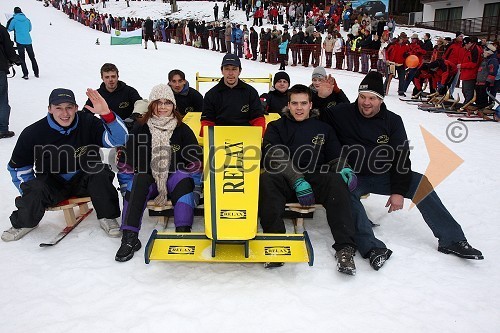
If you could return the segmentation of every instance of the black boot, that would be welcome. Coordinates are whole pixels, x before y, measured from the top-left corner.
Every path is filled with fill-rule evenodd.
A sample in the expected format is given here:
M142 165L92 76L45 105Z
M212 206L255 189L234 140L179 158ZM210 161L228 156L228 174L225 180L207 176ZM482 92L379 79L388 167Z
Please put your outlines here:
M374 270L378 271L390 257L392 255L392 251L390 249L384 248L373 248L369 253L369 261L371 266Z
M123 230L123 233L120 247L116 254L115 259L116 261L123 262L130 260L134 256L134 252L138 251L141 247L141 243L138 237L138 233L133 231L127 230Z
M175 228L176 233L177 232L190 233L191 231L191 226L179 226Z

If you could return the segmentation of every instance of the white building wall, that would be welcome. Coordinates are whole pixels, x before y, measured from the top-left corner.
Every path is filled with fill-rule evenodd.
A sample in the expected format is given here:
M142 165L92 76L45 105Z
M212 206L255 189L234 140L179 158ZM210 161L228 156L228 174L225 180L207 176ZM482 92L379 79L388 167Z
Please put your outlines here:
M499 0L458 0L454 1L450 0L448 1L440 1L427 4L424 4L423 9L423 22L434 21L435 16L434 13L436 9L448 8L459 7L463 7L462 14L462 18L471 18L482 17L484 13L484 5L489 3L493 3L500 2Z

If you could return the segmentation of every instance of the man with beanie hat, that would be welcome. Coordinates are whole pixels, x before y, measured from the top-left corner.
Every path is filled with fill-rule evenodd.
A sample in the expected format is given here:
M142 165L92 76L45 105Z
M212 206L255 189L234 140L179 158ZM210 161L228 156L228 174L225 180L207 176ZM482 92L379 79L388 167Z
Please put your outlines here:
M264 135L262 155L265 172L260 175L259 198L259 210L260 220L264 233L286 233L285 226L282 219L286 202L298 201L302 206L310 206L318 203L324 206L331 232L334 237L338 271L355 276L354 254L357 249L354 240L355 228L351 211L349 190L356 188L356 178L352 170L339 159L341 149L333 129L328 125L318 120L318 111L313 109L311 90L306 86L298 84L288 90L288 104L281 118L270 123ZM280 267L283 263L266 263L265 268Z
M99 151L100 147L108 148L125 145L127 134L126 128L120 117L110 110L106 102L96 90L88 89L86 93L94 107L86 106L93 114L79 112L74 94L71 90L59 88L52 91L49 97L48 115L23 130L18 139L7 168L10 173L14 184L22 195L15 200L16 209L10 216L12 227L2 233L1 239L6 242L18 240L38 226L45 213L45 209L73 196L80 197L90 196L102 229L111 237L119 237L121 233L116 219L121 215L117 191L113 184L114 174L108 166L102 163ZM100 119L93 115L98 114Z
M392 253L383 243L374 236L372 226L360 201L360 196L371 193L390 196L386 205L389 213L403 209L404 198L413 199L419 189L425 189L429 194L423 199L415 203L429 227L438 239L438 251L467 259L483 259L482 253L471 246L467 241L461 227L444 206L427 178L421 174L411 170L411 163L409 158L410 150L404 125L400 116L388 110L383 101L384 95L383 78L379 72L369 72L359 85L357 101L350 104L341 104L328 109L321 114L321 119L334 127L340 142L344 147L342 157L345 157L350 165L354 166L358 177L358 186L352 193L353 214L357 230L355 238L360 254L365 258L369 258L370 264L375 270L379 270Z
M257 91L251 86L239 79L242 70L240 60L236 55L228 53L224 57L221 66L221 72L223 76L218 83L205 94L201 119L201 127L200 136L203 136L203 128L206 126L261 126L264 133L265 125L264 111Z
M326 75L326 71L323 67L319 66L313 70L312 77L312 83L309 87L311 90L313 95L312 100L314 108L318 109L321 112L328 107L334 106L339 103L351 103L345 94L338 86L335 79L330 75Z
M275 74L273 80L273 88L267 93L262 94L260 97L264 109L267 114L272 113L277 113L281 114L284 107L287 105L288 101L287 93L290 86L290 78L288 74L284 71L280 71Z
M22 62L21 65L23 73L23 79L28 79L28 71L25 60L25 52L27 53L30 59L35 77L39 78L39 70L38 66L33 49L32 44L32 40L29 32L33 29L30 21L21 10L19 7L15 7L13 16L7 23L7 27L8 31L14 31L14 39L17 44L17 48Z

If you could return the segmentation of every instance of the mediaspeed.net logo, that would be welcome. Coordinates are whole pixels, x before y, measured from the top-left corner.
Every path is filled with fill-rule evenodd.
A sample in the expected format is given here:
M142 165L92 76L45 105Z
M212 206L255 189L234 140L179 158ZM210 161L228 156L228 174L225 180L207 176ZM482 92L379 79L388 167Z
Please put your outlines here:
M425 142L430 161L424 175L430 181L420 183L414 195L410 209L419 203L437 187L440 183L454 172L464 161L448 147L428 131L420 125L421 132ZM467 138L468 132L467 126L453 121L447 128L446 133L449 140L455 143L463 142Z

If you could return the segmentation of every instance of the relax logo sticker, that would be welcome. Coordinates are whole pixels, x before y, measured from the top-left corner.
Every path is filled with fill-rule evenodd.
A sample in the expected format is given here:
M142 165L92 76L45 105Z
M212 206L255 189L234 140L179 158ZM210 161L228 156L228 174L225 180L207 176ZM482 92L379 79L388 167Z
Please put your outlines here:
M177 254L194 255L195 253L195 246L169 246L168 250L168 254L173 254L173 255Z

